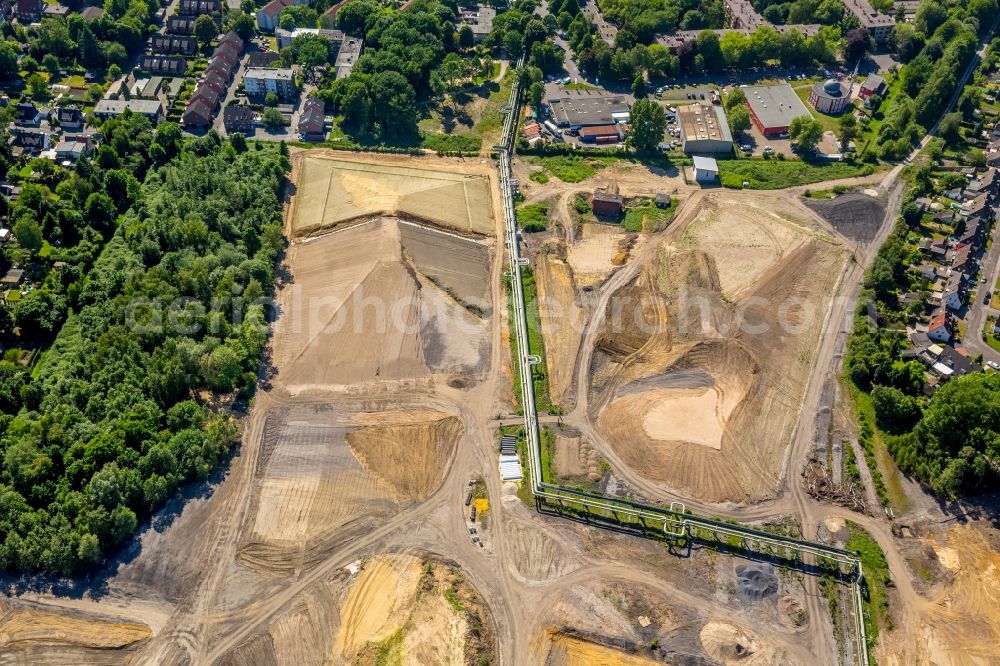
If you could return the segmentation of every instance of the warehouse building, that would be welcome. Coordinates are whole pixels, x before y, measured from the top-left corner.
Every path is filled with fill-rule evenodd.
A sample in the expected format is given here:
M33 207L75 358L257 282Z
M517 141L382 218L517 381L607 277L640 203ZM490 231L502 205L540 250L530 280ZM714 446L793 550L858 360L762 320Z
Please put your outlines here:
M792 88L786 84L763 86L750 86L743 89L746 97L746 104L752 121L766 137L771 137L786 134L793 119L800 116L810 116L809 112Z
M573 130L578 130L583 127L612 125L618 123L628 123L630 115L629 107L624 98L615 96L589 96L552 99L548 102L555 123L560 127L567 127Z
M733 140L722 105L695 104L680 107L678 113L682 139L682 147L685 154L725 155L732 152Z
M581 141L585 143L606 144L612 144L620 142L622 138L622 130L620 125L614 124L602 125L582 127L579 131Z
M816 110L822 113L834 115L843 113L851 104L850 86L833 78L814 84L810 92L808 100Z

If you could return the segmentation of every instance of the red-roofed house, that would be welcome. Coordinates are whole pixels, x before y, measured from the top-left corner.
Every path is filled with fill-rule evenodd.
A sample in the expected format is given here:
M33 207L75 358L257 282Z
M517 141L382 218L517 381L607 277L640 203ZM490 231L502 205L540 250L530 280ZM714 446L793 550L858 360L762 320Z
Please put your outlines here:
M951 337L951 332L949 327L947 314L944 310L940 310L933 315L929 324L927 334L930 339L942 342L948 342Z

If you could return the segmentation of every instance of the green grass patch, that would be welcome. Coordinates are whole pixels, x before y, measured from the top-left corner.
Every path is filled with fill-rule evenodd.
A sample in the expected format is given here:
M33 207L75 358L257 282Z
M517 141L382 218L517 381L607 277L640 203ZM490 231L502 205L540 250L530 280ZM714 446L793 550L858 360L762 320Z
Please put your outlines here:
M861 390L845 377L844 382L852 397L858 417L858 438L879 499L884 505L890 507L897 515L904 513L909 509L910 501L903 488L903 476L888 450L884 434L876 425L874 406L870 395Z
M663 228L671 219L676 209L677 200L671 198L670 206L666 208L660 208L650 201L641 205L631 207L626 210L625 217L622 223L623 230L634 233L643 231L654 232Z
M575 155L562 156L540 157L532 159L533 163L543 166L547 170L555 177L567 183L579 183L595 175L599 170L613 162L615 158L584 157Z
M421 147L438 152L478 152L481 146L481 139L477 137L468 135L435 133L422 134Z
M780 189L837 179L864 176L874 173L876 169L871 165L846 162L805 162L800 160L753 159L749 160L718 160L723 187L741 189L743 181L749 181L749 189Z
M375 662L376 666L398 666L402 664L403 652L403 630L402 627L391 635L376 645Z
M541 184L545 184L549 182L549 177L545 171L538 171L533 173L528 177L532 181Z
M449 587L444 589L443 595L449 604L456 613L462 613L465 609L463 602L459 598L457 592L454 588Z
M983 335L984 341L993 349L1000 352L1000 341L994 333L994 328L996 321L992 318L988 318L984 326Z
M847 520L850 537L846 544L846 549L859 552L864 574L862 593L864 604L864 613L869 649L873 649L877 643L880 627L889 631L894 627L888 611L888 600L886 588L890 580L890 573L883 551L877 542L860 526Z
M549 208L547 204L541 203L536 204L528 204L523 206L516 211L516 218L519 225L526 232L530 233L543 231L547 228Z
M563 86L565 90L570 91L588 91L590 92L597 91L600 89L598 87L588 84L584 82L572 82Z

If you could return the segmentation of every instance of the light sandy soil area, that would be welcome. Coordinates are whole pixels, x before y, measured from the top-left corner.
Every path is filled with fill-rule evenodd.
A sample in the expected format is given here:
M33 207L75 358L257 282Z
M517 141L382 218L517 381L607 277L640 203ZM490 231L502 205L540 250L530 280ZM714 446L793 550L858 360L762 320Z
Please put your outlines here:
M706 501L756 502L771 497L778 491L783 461L811 371L816 348L848 254L831 238L815 232L805 219L797 220L779 205L773 211L730 192L706 194L687 226L676 230L679 240L660 245L634 277L611 297L592 363L593 396L590 404L599 428L623 463L640 475Z
M306 236L374 215L388 215L414 218L467 233L490 234L495 225L490 215L490 184L487 176L460 172L419 168L384 162L373 163L313 154L299 158L297 194L291 228L294 236Z
M292 240L281 265L274 336L232 464L204 484L186 489L102 574L75 587L26 583L0 607L0 663L270 664L540 664L833 664L822 638L830 626L825 600L801 573L695 544L683 553L660 542L539 512L497 475L498 427L518 421L512 393L502 234L498 233L496 182L486 161L294 152L298 188L285 229ZM666 231L637 238L597 224L526 241L540 292L581 324L556 330L542 315L551 386L567 403L567 414L542 417L547 428L562 420L552 462L558 476L592 488L596 478L619 478L618 491L634 496L672 487L696 497L750 502L771 496L781 477L783 453L795 422L820 326L798 310L769 307L778 298L832 296L845 253L777 194L698 193ZM879 663L992 663L998 634L992 581L996 554L961 530L936 543L942 570L953 568L889 637ZM632 167L612 167L579 189L622 177L626 191L653 193L679 183ZM485 183L486 201L470 213L391 210L433 197L475 202L465 187L479 177ZM307 160L320 156L351 164L321 199ZM720 515L756 523L779 509L769 504L720 508ZM465 499L473 489L489 497L486 521L471 522ZM748 333L733 325L742 318L773 326L768 335ZM304 234L292 233L293 218L317 225ZM679 325L688 304L698 326ZM708 303L703 327L697 304L683 295ZM490 220L478 234L469 219ZM435 171L420 185L422 167ZM330 190L344 199L328 206Z
M928 601L899 609L902 618L893 631L887 634L877 653L878 662L896 666L946 664L973 666L1000 663L1000 555L974 526L962 526L949 529L940 540L932 537L929 542L946 574L930 592Z

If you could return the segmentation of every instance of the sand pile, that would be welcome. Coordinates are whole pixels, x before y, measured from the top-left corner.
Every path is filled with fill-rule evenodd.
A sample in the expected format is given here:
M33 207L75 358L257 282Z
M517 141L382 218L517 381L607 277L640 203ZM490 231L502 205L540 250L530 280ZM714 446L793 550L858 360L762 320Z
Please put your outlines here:
M766 644L747 629L735 624L720 620L714 620L705 624L700 633L701 642L707 653L727 666L768 666L781 662L780 656L773 647Z
M7 651L15 652L30 651L48 646L62 646L106 650L126 647L147 639L151 634L149 627L140 624L112 622L40 610L19 609L0 601L0 653Z
M436 374L460 374L472 382L482 374L489 355L488 321L483 319L486 283L484 247L434 230L414 229L394 219L380 219L292 247L293 283L279 294L282 316L276 326L274 356L280 379L292 394L367 383L426 378ZM454 258L456 268L449 278L442 273ZM438 277L436 283L420 272L424 268ZM469 303L457 301L459 292ZM404 258L404 235L408 254Z
M367 471L386 483L398 500L413 501L425 498L441 483L449 461L463 432L463 427L459 419L446 413L426 410L402 410L394 412L383 412L359 415L357 422L367 424L347 434L347 442L352 451Z
M545 343L546 363L551 401L555 404L563 404L573 380L582 332L586 321L586 311L577 300L577 287L571 266L559 256L562 245L548 246L549 251L541 253L535 272L539 298L541 331Z
M721 206L711 201L686 232L683 247L662 246L631 282L614 293L604 317L591 367L592 383L591 405L596 423L625 464L643 476L707 501L755 502L772 496L779 486L783 456L800 409L823 322L846 255L831 242L756 206Z
M307 236L370 216L389 215L416 218L467 233L491 234L493 230L488 179L482 176L462 174L458 167L452 172L387 164L354 161L309 154L300 163L292 227L294 236Z
M546 663L552 666L590 666L598 664L602 666L651 666L664 664L662 662L632 654L610 647L561 633L552 636L550 650Z

